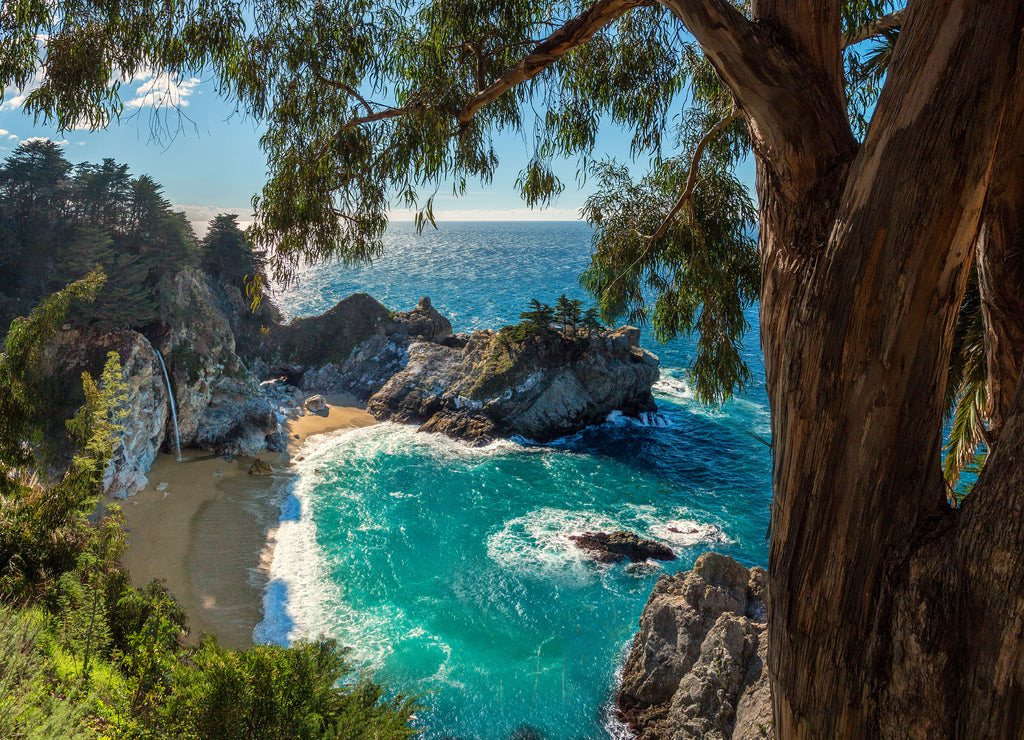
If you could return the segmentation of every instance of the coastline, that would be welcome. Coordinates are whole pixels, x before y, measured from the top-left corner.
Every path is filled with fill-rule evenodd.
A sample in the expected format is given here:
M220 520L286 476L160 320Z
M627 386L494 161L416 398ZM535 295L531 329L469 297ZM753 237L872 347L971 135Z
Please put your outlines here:
M261 452L257 457L273 465L274 475L258 476L247 474L253 459L240 456L231 461L203 450L183 450L190 462L178 463L171 454L160 454L150 468L147 487L126 500L107 498L106 504L119 504L124 512L130 545L122 557L135 587L143 587L154 578L165 579L168 588L188 614L190 631L187 642L194 645L203 633L214 633L222 645L242 649L252 644L253 629L263 619L263 594L267 579L263 564L270 561L268 533L279 524L280 503L291 476L290 459L309 437L343 429L364 427L378 422L349 398L328 397L327 415L308 414L286 420L281 426L288 439L288 453Z

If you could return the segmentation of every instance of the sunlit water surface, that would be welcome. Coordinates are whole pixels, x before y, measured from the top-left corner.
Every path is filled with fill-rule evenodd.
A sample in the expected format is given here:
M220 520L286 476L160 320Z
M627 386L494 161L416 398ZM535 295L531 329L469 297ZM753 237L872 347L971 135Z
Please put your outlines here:
M693 345L685 339L658 346L645 331L644 345L660 356L663 371L655 389L660 415L647 426L621 417L545 446L502 441L480 450L406 426L387 424L314 438L296 467L299 474L284 505L258 639L282 642L327 634L351 647L354 660L400 691L421 693L429 709L417 717L428 738L600 738L628 736L610 711L617 673L657 575L688 568L708 548L727 553L748 565L765 565L770 489L769 425L754 308L743 352L755 379L745 395L713 410L695 402L684 377ZM277 299L291 317L321 312L352 292L367 292L394 310L408 310L426 294L459 332L514 323L532 296L552 304L561 292L591 303L576 281L589 256L589 229L578 223L463 223L415 236L411 225L396 224L387 238L387 255L370 266L318 268ZM567 538L587 530L624 528L671 545L680 558L673 563L626 565L593 564Z

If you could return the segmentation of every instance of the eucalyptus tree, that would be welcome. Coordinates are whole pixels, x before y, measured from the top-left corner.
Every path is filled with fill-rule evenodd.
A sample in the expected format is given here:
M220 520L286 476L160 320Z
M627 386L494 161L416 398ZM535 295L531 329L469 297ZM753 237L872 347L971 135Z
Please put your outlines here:
M432 220L431 193L444 185L462 193L471 179L490 180L499 164L491 139L496 131L522 131L534 154L517 181L527 203L543 206L564 187L551 168L554 156L576 157L600 187L584 209L594 229L593 259L584 279L609 315L649 318L661 335L700 330L693 385L701 398L722 399L750 376L736 350L745 307L757 298L772 423L773 478L769 668L779 737L999 737L1020 735L1024 702L1024 546L1023 393L1017 393L1024 331L1019 244L1024 200L1024 4L1010 0L914 0L902 9L880 0L754 0L748 7L723 0L436 0L357 0L353 2L255 2L244 38L232 20L212 37L179 20L141 44L174 69L209 64L225 93L264 122L269 174L251 234L256 246L270 248L281 276L303 260L360 260L378 255L390 205L418 207L421 224ZM939 459L954 330L972 265L977 268L986 355L988 463L963 507L949 507ZM104 119L119 109L61 48L32 110L68 121ZM653 158L650 172L636 180L622 163L592 161L596 132L607 122L630 130L634 154ZM884 76L865 68L850 45L900 30ZM734 164L751 152L758 168L756 211L733 173ZM134 5L84 4L116 31ZM136 50L135 36L114 37ZM0 81L15 79L0 63ZM757 219L757 244L747 234Z

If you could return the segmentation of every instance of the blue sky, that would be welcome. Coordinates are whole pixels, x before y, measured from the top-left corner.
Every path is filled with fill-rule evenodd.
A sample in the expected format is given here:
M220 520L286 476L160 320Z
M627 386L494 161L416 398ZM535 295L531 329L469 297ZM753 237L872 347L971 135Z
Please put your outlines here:
M194 77L178 81L146 74L121 87L125 108L121 121L100 132L71 131L58 135L53 127L37 125L21 111L22 91L5 90L0 110L0 158L6 157L21 141L38 136L62 142L70 162L98 162L107 157L128 164L133 175L148 174L165 187L165 194L175 207L183 210L201 233L204 223L218 213L235 212L246 222L252 196L259 191L265 179L265 160L259 148L260 126L233 112L233 107L216 96L212 85ZM505 134L494 142L502 165L492 184L471 183L465 196L453 198L449 186L442 186L435 201L435 215L440 222L467 220L574 220L593 184L576 185L576 161L558 163L555 168L567 188L551 208L536 212L526 208L512 187L518 173L529 157L529 144L520 137ZM628 159L629 135L609 125L598 139L595 155ZM753 162L749 158L740 175L753 187ZM395 212L394 220L408 220L412 214Z

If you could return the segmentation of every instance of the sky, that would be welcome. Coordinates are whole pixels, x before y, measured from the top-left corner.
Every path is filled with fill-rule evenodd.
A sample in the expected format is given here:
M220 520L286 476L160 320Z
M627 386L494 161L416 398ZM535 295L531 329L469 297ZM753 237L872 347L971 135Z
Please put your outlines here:
M0 159L7 157L21 142L37 136L60 142L70 162L99 162L108 157L127 164L133 175L148 174L164 187L164 194L177 210L183 210L201 236L206 222L219 213L237 213L242 224L250 220L252 197L260 191L266 176L265 158L259 148L261 126L235 112L233 106L216 95L212 83L198 78L178 79L145 73L121 88L124 110L121 120L102 131L75 130L58 134L53 126L36 125L21 109L25 92L5 89L0 109ZM434 211L437 221L578 220L580 208L593 187L593 183L576 184L577 161L556 162L555 170L565 185L565 192L546 210L529 210L512 187L518 173L528 159L531 145L521 137L503 134L494 141L501 165L491 184L471 183L466 193L458 198L452 197L450 184L441 188L435 200ZM629 158L629 133L608 125L598 138L594 157L613 156L625 161ZM749 157L740 176L752 189L753 163ZM411 212L394 211L392 220L412 220Z

